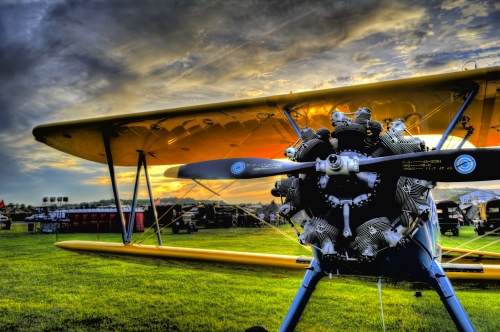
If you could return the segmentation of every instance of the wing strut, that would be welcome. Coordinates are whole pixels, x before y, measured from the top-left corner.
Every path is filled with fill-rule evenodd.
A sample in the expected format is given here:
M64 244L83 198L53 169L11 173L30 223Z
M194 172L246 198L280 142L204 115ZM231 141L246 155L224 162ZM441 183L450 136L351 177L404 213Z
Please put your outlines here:
M143 163L145 172L145 176L147 184L149 197L150 201L150 205L153 211L154 222L156 235L157 235L158 245L162 247L162 242L161 233L159 227L158 218L155 204L154 204L151 186L148 171L145 155L141 154L143 159Z
M121 205L121 201L119 195L115 174L114 167L110 145L109 136L109 132L103 129L102 133L103 141L105 148L107 161L110 174L110 178L112 186L116 208L117 208L117 212L119 219L122 231L122 240L124 244L127 244L127 231L124 219L124 217Z
M140 176L143 165L144 167L151 208L153 209L154 223L158 241L158 245L162 246L161 234L159 228L157 214L153 199L150 181L147 167L146 158L143 151L139 151L138 161L132 205L128 227L125 222L120 199L115 173L109 138L109 132L103 129L102 134L107 160L113 192L121 227L122 233L122 240L124 244L130 244L134 228L135 214Z
M448 138L454 128L462 117L463 114L466 110L478 92L479 86L476 84L470 92L469 94L457 112L444 133L436 147L436 150L440 150L443 146L445 142Z
M283 107L283 112L286 117L299 138L301 137L301 133L297 125L292 118L290 114L290 110L286 107Z

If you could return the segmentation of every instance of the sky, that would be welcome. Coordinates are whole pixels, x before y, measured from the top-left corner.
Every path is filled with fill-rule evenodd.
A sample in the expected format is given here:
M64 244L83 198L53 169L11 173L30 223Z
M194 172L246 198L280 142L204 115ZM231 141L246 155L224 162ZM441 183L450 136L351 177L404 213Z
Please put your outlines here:
M493 1L189 1L4 1L0 1L0 201L40 205L44 196L68 196L73 203L95 201L112 198L107 166L72 157L35 141L30 131L39 124L259 97L450 72L461 70L466 61L475 60L478 68L500 65L500 3ZM222 196L232 202L271 202L270 190L276 178L236 182L222 192ZM190 181L171 181L161 176L166 167L150 168L154 197L183 196L195 184ZM118 168L121 198L131 198L135 169ZM199 185L186 195L198 199L208 198L211 193ZM206 182L210 188L221 189L229 182ZM144 183L139 195L146 199Z

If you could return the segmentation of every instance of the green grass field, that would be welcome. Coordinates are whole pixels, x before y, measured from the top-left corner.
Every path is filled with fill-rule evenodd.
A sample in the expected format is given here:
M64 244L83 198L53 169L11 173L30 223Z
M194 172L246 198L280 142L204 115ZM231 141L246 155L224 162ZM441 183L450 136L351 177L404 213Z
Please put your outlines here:
M0 331L242 331L254 325L260 325L271 331L278 330L303 276L303 271L228 264L76 252L59 249L53 246L57 236L29 234L24 226L15 226L9 231L0 231ZM335 278L324 278L315 292L298 326L296 331L382 331L382 325L379 298L376 280ZM393 283L385 282L383 286L385 321L387 331L456 331L455 327L437 295L427 287L404 282ZM238 228L201 230L197 233L172 235L169 229L163 233L163 245L297 255L311 255L308 251L271 229ZM492 284L455 283L456 292L478 331L500 331L500 286ZM470 228L462 228L460 238L443 238L443 245L452 247L476 237ZM97 240L97 234L59 234L59 240ZM99 240L119 242L122 238L117 234L99 234ZM470 244L470 248L476 248L500 237L492 236ZM483 250L500 251L498 243ZM413 296L414 291L423 289L423 296L419 298ZM156 239L152 238L145 243L154 244ZM293 235L292 229L281 228Z

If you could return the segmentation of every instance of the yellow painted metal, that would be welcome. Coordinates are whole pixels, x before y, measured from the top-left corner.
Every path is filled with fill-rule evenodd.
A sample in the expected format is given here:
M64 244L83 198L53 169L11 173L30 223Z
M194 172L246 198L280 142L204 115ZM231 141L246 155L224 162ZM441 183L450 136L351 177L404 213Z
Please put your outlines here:
M500 257L500 253L491 252L481 251L466 249L456 248L446 247L442 247L441 249L443 253L443 254L448 252L453 253L457 253L475 255L490 257Z
M190 259L214 261L220 262L270 266L277 267L302 269L309 266L311 258L307 257L254 253L211 250L187 248L145 245L131 244L126 245L119 243L72 240L54 243L54 245L61 248L76 250L82 250L106 252L151 256L158 256L182 259Z
M463 137L467 132L467 127L473 126L475 131L468 141L477 147L496 146L500 144L500 133L497 129L500 125L500 94L495 93L500 77L500 66L481 69L329 89L212 104L170 109L40 125L33 129L35 139L53 148L78 157L103 164L107 162L101 131L109 132L114 164L118 166L136 166L138 151L146 154L148 166L182 164L215 159L248 157L269 158L282 155L282 151L296 141L297 137L282 111L283 106L290 109L292 117L301 127L307 126L316 129L323 127L332 129L330 120L332 111L336 109L345 112L354 112L360 107L369 107L374 119L385 125L398 118L403 118L412 135L442 134L463 102L462 98L452 98L455 94L469 91L474 86L479 85L479 92L467 109L463 124L455 127L454 136Z
M66 249L75 250L95 251L124 254L168 257L178 259L184 259L203 260L221 262L266 266L284 268L303 269L308 266L313 257L266 254L254 253L186 248L131 244L125 245L120 243L72 240L54 243L55 246ZM450 279L465 280L500 280L500 265L481 265L484 273L458 272L445 272Z
M500 265L486 265L480 264L483 269L483 273L465 272L445 272L449 279L454 280L469 280L496 281L500 280Z

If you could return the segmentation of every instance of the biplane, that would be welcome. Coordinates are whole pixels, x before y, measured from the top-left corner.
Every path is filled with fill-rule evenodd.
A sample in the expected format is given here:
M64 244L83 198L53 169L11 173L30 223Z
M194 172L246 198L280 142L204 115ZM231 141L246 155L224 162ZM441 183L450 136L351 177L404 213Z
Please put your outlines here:
M500 179L495 160L500 157L500 100L499 93L500 67L488 68L308 92L293 93L262 98L40 125L32 129L35 139L55 149L88 160L108 165L115 201L119 202L114 166L137 166L137 171L132 208L135 209L140 175L144 168L151 206L154 206L148 171L150 165L178 165L165 170L166 177L201 180L244 179L282 175L270 192L282 200L281 215L296 229L299 243L312 247L313 258L165 247L156 222L158 246L139 246L131 244L133 218L126 224L119 204L123 244L82 241L66 241L55 244L62 248L201 259L275 266L306 268L303 282L281 326L281 331L293 331L316 285L324 276L337 274L397 278L428 283L435 289L459 331L473 331L474 327L454 291L450 278L471 279L499 279L500 271L496 266L439 263L442 249L438 244L439 229L436 208L431 193L437 182L468 182ZM441 135L436 146L427 146L422 135ZM451 136L460 138L454 147L449 145ZM462 148L465 142L471 143L476 148Z

